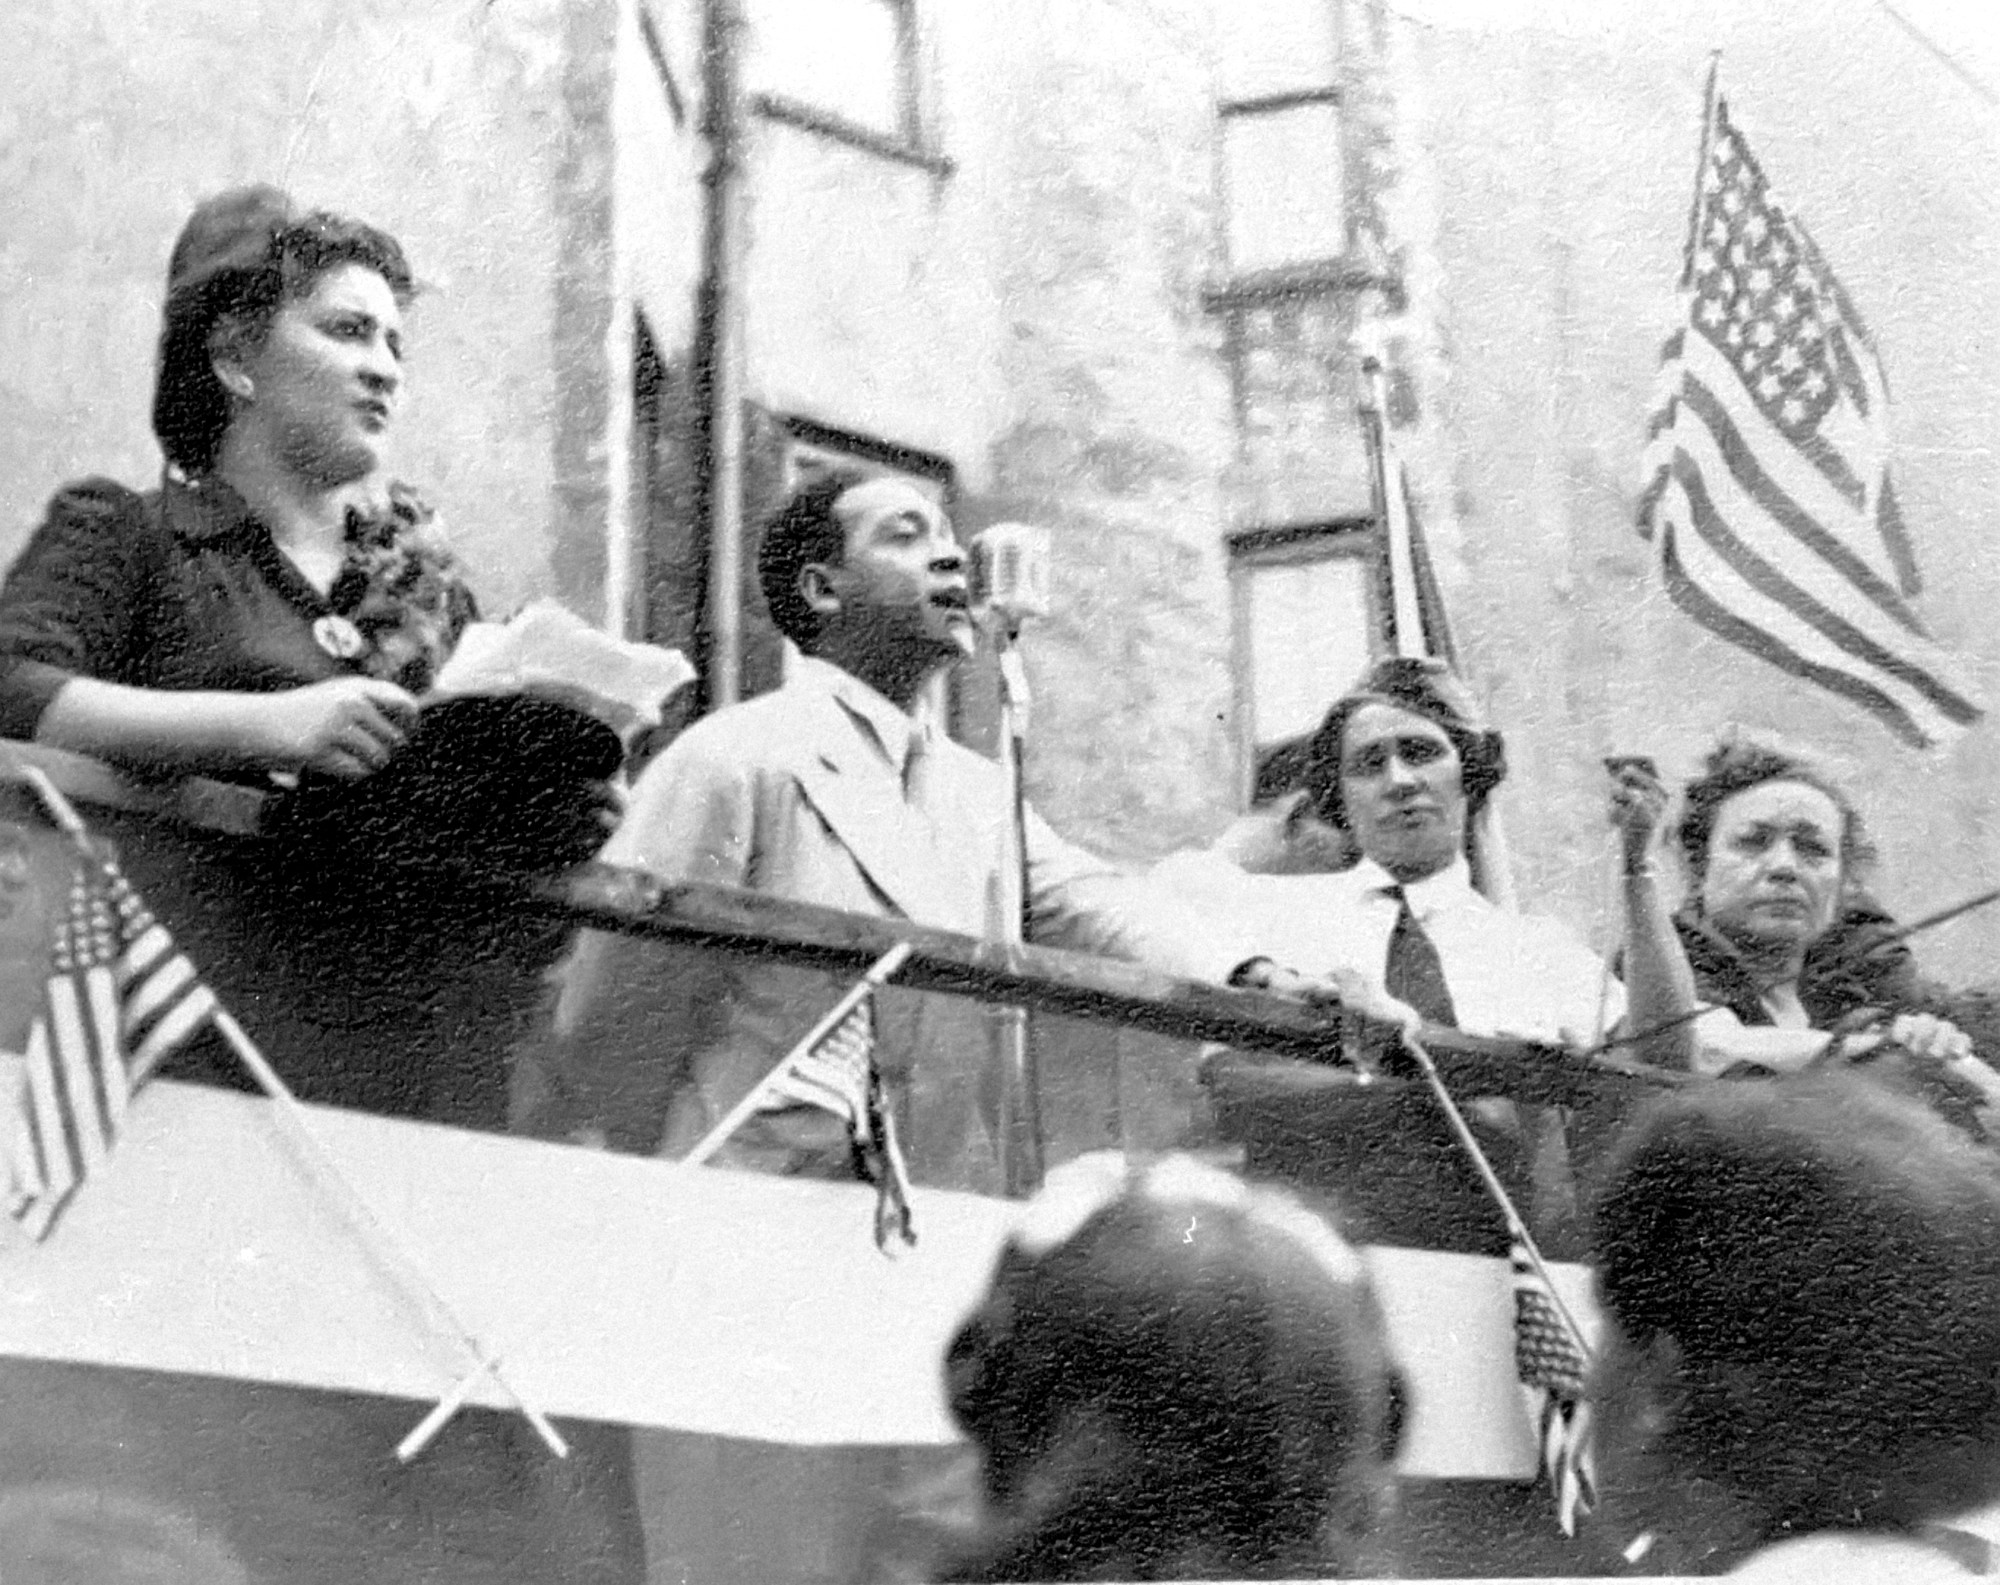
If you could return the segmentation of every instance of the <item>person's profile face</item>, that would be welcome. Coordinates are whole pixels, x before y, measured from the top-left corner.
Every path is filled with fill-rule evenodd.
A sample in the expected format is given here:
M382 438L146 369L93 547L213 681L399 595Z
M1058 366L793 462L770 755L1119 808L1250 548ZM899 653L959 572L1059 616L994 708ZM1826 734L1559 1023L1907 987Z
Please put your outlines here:
M1454 862L1463 850L1467 816L1462 763L1455 745L1441 727L1424 717L1390 704L1363 705L1348 719L1342 738L1340 765L1341 792L1347 826L1361 852L1400 881L1414 881L1439 872Z
M1726 799L1716 812L1701 889L1702 911L1716 928L1734 939L1762 944L1809 944L1828 929L1835 918L1843 878L1841 854L1844 817L1834 799L1820 789L1799 781L1774 780L1743 790Z
M281 301L257 347L233 358L218 360L218 372L239 401L239 411L253 415L294 473L326 485L341 485L367 476L382 466L402 384L403 327L400 307L387 280L374 269L351 261L324 269L304 292Z
M869 480L844 492L833 509L846 530L843 565L822 570L828 585L839 601L841 621L866 629L881 644L951 659L972 654L975 642L965 559L946 514L928 495L900 479Z

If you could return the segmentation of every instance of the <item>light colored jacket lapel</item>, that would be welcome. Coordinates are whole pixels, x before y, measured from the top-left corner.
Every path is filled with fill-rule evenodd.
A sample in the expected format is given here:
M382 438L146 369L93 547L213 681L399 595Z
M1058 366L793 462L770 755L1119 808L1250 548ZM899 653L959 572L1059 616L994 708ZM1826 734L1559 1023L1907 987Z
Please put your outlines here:
M801 755L795 774L803 794L870 881L902 915L923 924L949 926L956 912L930 824L905 804L898 777L837 704L829 700L814 750Z

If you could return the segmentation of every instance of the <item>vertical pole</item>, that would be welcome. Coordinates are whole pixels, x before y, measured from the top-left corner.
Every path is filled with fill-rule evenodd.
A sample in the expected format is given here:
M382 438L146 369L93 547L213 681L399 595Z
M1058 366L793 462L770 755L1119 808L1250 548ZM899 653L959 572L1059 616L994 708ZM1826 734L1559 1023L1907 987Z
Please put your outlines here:
M1680 286L1684 292L1693 284L1694 265L1705 206L1705 190L1716 116L1720 52L1711 50L1706 80L1700 141L1689 227Z
M1391 594L1390 604L1394 651L1401 658L1421 658L1431 653L1421 611L1405 496L1389 452L1386 428L1386 379L1381 361L1371 355L1363 360L1362 426L1369 450L1371 494L1376 520L1383 528Z
M999 756L1007 803L1001 827L1000 850L989 889L987 937L1008 946L1018 946L1025 938L1027 892L1023 761L1029 702L1026 672L1018 647L1018 631L1004 621L996 627L1000 681ZM1000 1076L998 1160L1005 1195L1023 1197L1041 1186L1044 1163L1044 1142L1039 1106L1039 1085L1026 1010L1011 1004L988 1004Z
M1388 573L1394 654L1406 658L1427 658L1433 651L1423 614L1405 479L1392 451L1387 430L1386 377L1379 357L1364 355L1359 416L1369 456L1372 505L1383 535ZM1476 888L1497 904L1510 908L1515 904L1511 857L1504 828L1490 800L1479 812L1468 835L1468 855Z
M740 80L740 59L746 28L740 0L707 0L705 23L704 124L710 154L703 178L707 192L701 313L698 317L697 376L706 390L702 490L707 573L703 618L705 703L711 708L736 702L741 693L742 638L744 394L743 271L746 241L743 173L745 126Z

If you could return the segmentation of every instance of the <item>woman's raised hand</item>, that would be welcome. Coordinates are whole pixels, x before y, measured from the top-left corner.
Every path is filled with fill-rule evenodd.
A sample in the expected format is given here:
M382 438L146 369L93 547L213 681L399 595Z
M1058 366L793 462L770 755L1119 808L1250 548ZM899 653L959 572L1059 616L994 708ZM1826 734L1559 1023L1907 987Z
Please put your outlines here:
M1622 853L1626 874L1637 874L1647 869L1653 846L1663 825L1668 801L1668 792L1650 760L1625 756L1605 761L1611 777L1609 821L1622 837Z
M416 698L396 685L373 678L352 675L260 697L260 750L274 768L308 771L346 781L359 780L382 768L405 743L418 715Z
M1921 1056L1948 1063L1964 1059L1975 1060L1971 1038L1955 1024L1939 1016L1923 1013L1909 1013L1895 1016L1888 1026L1886 1037Z

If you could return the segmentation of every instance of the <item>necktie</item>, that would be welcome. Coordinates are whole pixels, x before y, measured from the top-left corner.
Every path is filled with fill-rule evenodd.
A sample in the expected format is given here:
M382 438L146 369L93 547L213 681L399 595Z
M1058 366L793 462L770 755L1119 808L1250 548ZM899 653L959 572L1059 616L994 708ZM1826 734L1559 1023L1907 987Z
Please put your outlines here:
M924 810L929 770L928 761L932 751L928 727L922 727L911 731L902 772L903 793L906 804L919 810Z
M1387 894L1395 899L1400 909L1387 948L1384 982L1387 993L1413 1007L1426 1021L1456 1028L1456 1015L1436 946L1413 913L1404 890L1398 886L1387 888Z

